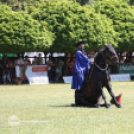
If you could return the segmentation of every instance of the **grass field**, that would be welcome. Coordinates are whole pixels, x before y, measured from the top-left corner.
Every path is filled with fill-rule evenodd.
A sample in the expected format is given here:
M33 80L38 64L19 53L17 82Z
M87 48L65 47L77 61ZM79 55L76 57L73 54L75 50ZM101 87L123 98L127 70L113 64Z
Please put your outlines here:
M102 108L97 109L93 108L81 107L72 107L71 104L74 103L74 90L70 90L70 84L58 84L42 85L38 85L30 86L32 85L10 86L0 86L0 134L114 134L112 133L121 134L134 134L134 82L113 82L112 85L115 95L118 95L119 93L123 93L122 98L122 108L118 109L113 104L110 109ZM104 90L107 98L108 103L111 99L105 88Z

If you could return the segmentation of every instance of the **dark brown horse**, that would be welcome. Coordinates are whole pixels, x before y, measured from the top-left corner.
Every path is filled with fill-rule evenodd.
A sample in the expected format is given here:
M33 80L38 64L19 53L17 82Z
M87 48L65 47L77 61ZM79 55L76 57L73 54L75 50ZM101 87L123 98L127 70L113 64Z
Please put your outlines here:
M116 52L112 45L107 45L99 51L97 55L96 55L94 59L94 63L91 68L88 74L85 79L85 82L83 83L83 87L81 92L83 96L84 97L78 96L76 91L75 94L75 101L76 105L85 105L91 107L100 107L101 101L103 99L105 103L106 108L108 108L111 106L107 103L106 98L106 97L103 90L103 87L106 87L109 93L114 101L116 106L119 108L121 108L121 106L117 101L115 98L114 94L111 87L110 81L109 74L107 70L108 64L110 64L117 65L119 62L119 60Z

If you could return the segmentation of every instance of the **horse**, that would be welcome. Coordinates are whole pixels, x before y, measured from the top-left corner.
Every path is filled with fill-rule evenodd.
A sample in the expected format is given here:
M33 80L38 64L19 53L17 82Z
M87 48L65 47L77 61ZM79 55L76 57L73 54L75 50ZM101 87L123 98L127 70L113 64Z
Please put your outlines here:
M83 87L81 91L82 97L77 94L77 89L75 92L75 104L77 105L81 105L85 106L94 107L98 108L101 107L101 102L103 98L104 101L104 105L107 109L108 108L111 106L107 103L106 99L106 95L104 94L103 87L107 87L106 88L111 96L117 108L121 108L121 105L118 103L112 90L109 74L107 70L109 64L111 64L117 66L119 63L119 59L117 54L113 46L111 44L109 45L105 45L97 54L94 59L94 62L92 66L91 64L91 68L89 72L85 78L85 80L83 84Z

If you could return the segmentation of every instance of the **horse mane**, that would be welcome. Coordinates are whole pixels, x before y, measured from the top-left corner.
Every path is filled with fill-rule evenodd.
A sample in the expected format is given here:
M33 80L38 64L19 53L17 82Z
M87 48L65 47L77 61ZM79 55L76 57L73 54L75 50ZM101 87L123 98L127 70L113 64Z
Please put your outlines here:
M98 56L102 55L102 54L105 49L105 47L101 48L103 49L100 49L94 58L95 60Z

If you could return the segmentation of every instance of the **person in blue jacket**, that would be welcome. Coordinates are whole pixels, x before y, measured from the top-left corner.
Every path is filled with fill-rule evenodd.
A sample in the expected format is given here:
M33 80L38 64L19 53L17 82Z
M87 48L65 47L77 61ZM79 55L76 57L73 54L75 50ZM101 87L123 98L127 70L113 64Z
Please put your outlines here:
M90 63L94 62L94 60L90 60L87 56L84 50L84 47L85 41L81 41L79 42L75 45L79 48L78 49L76 53L75 65L73 73L72 82L71 88L74 89L76 89L76 91L75 91L77 95L82 96L81 92L82 86L83 88L83 84L86 74L87 76L87 73L90 68Z

